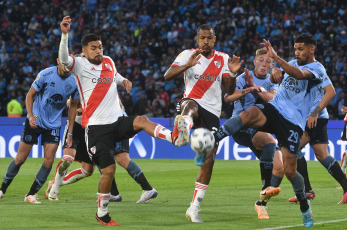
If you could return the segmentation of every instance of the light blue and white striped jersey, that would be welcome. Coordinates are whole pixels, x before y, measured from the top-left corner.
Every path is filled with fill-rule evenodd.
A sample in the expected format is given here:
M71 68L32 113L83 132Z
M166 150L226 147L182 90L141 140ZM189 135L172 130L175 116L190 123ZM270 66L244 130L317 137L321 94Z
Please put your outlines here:
M238 116L241 112L246 110L250 107L257 103L258 99L260 99L260 98L257 93L249 93L245 95L245 96L234 102L234 108L233 112L232 117L234 117ZM278 90L278 86L277 84L273 84L270 80L270 75L269 73L265 79L261 79L256 77L253 71L249 71L253 76L253 81L256 86L261 86L267 90L268 92L272 89ZM245 73L243 73L237 77L236 87L235 90L241 90L249 88L246 84L244 77Z
M67 77L68 78L63 78L58 75L58 67L54 66L45 69L40 72L35 80L32 85L34 89L38 92L35 97L33 107L33 113L36 117L36 124L42 128L49 129L55 129L61 126L61 119L62 113L66 105L66 102L71 95L73 100L79 99L79 94L77 88L75 80L72 74Z
M306 120L309 115L314 102L314 95L311 94L311 90L318 85L321 84L327 75L325 69L321 63L317 61L301 66L298 65L296 60L293 60L288 63L300 69L306 69L311 72L314 76L314 78L309 80L297 80L293 77L285 73L283 79L273 100L270 102L278 111L284 118L293 124L300 126L303 131L304 131L306 124Z

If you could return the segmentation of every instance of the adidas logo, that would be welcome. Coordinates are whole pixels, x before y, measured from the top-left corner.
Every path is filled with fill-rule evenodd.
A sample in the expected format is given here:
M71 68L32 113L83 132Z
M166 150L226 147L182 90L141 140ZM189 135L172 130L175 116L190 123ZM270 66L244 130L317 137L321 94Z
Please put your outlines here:
M197 64L201 64L200 60L199 62L198 60Z
M96 70L93 66L91 69L92 70Z

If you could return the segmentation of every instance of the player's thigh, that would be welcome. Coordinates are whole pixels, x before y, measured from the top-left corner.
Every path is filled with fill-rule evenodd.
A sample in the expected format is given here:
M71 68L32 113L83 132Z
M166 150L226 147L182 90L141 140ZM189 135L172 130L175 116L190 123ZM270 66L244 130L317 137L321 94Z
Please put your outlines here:
M193 118L194 119L198 118L198 111L199 107L196 101L195 101L191 99L184 99L180 104L181 115L187 115Z
M301 139L300 150L306 146L310 141L310 136L309 138L308 132L305 131L303 134Z
M314 151L316 157L320 162L324 160L325 158L329 156L328 148L328 144L320 144L318 143L311 146Z
M252 106L245 111L244 111L239 115L242 121L242 124L248 127L255 128L259 128L263 126L266 122L266 118L265 116L259 108L255 106Z
M90 163L82 162L81 164L81 168L85 170L85 171L89 173L90 176L93 172L95 167L95 165Z
M44 149L44 163L46 167L50 167L53 164L54 160L55 153L57 152L58 146L57 144L51 143L45 143L44 145L43 143Z
M76 154L76 150L73 148L64 148L63 151L64 156L67 155L71 156L71 157L75 158Z
M257 132L256 132L252 139L253 144L256 148L257 149L263 149L266 144L271 144L269 143L276 144L276 140L275 139L271 134L264 132L259 131Z

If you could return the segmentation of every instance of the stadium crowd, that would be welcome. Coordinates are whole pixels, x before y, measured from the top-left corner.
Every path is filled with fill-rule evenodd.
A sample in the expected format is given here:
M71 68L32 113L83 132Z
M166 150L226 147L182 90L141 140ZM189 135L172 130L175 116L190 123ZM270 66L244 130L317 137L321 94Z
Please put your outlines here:
M39 71L56 63L61 32L59 28L59 24L64 15L70 15L73 21L69 40L72 53L81 53L80 38L91 31L99 33L103 39L104 54L110 56L115 62L118 72L131 81L133 85L130 95L119 89L120 96L128 115L140 115L145 114L150 117L174 117L176 113L175 109L177 101L182 98L184 87L183 77L171 82L165 81L163 75L170 66L177 54L184 50L196 47L194 40L197 27L204 22L214 26L217 38L215 49L231 55L235 54L243 59L247 68L253 69L254 52L263 38L270 40L274 47L284 59L289 60L294 58L293 42L296 36L303 33L312 33L318 42L316 57L324 66L336 90L336 95L327 108L331 119L343 119L340 109L345 102L347 86L346 80L347 72L347 60L345 55L347 50L347 28L346 24L347 8L344 0L251 0L247 1L205 0L200 1L192 0L148 0L144 1L132 0L77 0L73 1L61 0L46 1L42 0L9 0L0 2L0 116L7 116L6 105L14 98L23 106L25 115L25 96ZM221 118L231 117L233 106L225 102Z

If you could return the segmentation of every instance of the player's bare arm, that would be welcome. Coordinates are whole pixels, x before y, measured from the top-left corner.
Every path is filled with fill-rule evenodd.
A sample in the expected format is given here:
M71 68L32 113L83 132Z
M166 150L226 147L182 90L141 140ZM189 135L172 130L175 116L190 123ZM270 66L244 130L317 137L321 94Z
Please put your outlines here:
M325 93L321 101L307 119L307 125L309 129L313 128L317 125L317 121L319 113L327 106L334 97L336 94L335 90L333 86L334 85L329 85L323 88L325 92Z
M224 97L225 102L232 102L236 101L240 99L249 93L255 92L259 92L260 90L260 86L254 86L241 90L235 90L233 94L229 95L227 93Z
M279 84L281 83L283 79L283 75L281 70L279 68L275 67L271 70L270 77L270 81L275 84Z
M283 70L285 72L289 75L293 77L298 80L305 80L314 78L314 75L309 71L305 69L300 69L290 64L277 55L277 53L273 48L271 45L270 41L264 39L264 42L259 44L263 45L266 48L268 56L276 61Z
M68 131L67 142L67 146L69 149L72 145L72 140L73 140L72 136L74 124L77 112L77 107L80 102L80 99L72 100L70 97L69 101L70 101L68 117L69 123Z
M31 87L28 92L26 98L26 104L27 112L29 119L29 123L32 128L36 128L39 126L36 123L36 117L33 113L33 107L34 97L37 92L33 87Z
M193 53L186 64L182 66L177 67L173 67L173 66L168 69L164 75L165 80L171 80L179 76L185 71L190 68L196 65L199 60L201 56L202 51L203 50L199 49L194 52Z

